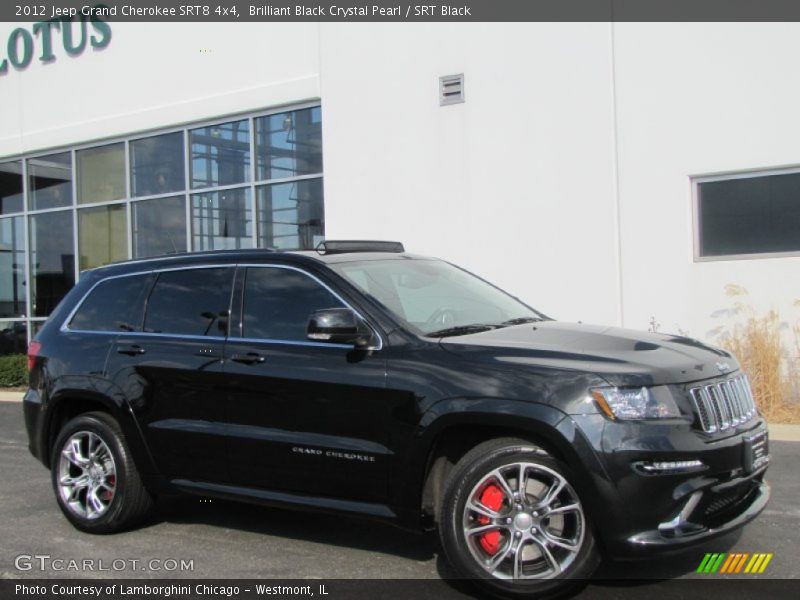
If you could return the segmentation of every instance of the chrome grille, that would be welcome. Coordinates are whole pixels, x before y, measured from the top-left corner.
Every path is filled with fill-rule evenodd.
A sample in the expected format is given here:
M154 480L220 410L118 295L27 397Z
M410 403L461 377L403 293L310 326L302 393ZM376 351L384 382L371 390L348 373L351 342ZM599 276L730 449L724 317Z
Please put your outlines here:
M738 377L690 388L690 394L695 406L703 432L711 433L728 430L749 421L757 412L749 381L744 374Z

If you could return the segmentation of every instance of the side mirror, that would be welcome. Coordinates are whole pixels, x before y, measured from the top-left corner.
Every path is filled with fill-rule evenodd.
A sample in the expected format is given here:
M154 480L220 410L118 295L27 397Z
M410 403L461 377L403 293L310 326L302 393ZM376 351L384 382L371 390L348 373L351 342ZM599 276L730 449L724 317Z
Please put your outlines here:
M331 308L318 310L312 313L309 319L307 330L307 339L315 341L342 344L352 344L357 347L363 347L368 345L372 337L372 333L360 318L350 308Z

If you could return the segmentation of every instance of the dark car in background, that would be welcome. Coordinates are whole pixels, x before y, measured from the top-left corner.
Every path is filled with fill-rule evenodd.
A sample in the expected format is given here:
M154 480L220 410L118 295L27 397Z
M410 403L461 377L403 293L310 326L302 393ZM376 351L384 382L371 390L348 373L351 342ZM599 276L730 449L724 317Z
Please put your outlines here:
M57 502L67 518L82 531L108 533L132 526L146 514L157 496L182 493L372 517L417 530L437 529L445 555L461 574L496 592L513 595L557 593L591 575L601 556L636 557L689 547L744 525L764 509L770 493L764 477L769 460L766 423L758 413L746 377L731 354L689 338L554 321L467 271L443 261L405 253L401 244L386 242L324 242L316 252L228 251L191 254L116 264L86 272L30 344L30 387L23 404L31 452L50 469Z

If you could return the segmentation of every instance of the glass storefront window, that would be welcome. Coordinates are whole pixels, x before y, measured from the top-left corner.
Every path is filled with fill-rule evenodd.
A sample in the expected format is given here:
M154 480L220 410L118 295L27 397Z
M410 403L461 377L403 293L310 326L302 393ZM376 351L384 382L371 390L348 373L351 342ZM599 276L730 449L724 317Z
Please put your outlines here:
M130 141L131 195L137 197L169 193L184 190L185 186L184 169L184 132L178 132Z
M321 113L320 107L310 108L260 117L255 119L255 135L257 179L262 180L282 178L322 173L322 146Z
M72 210L66 210L39 214L30 217L31 287L31 316L42 317L48 316L58 303L75 283L75 260L73 238L73 219Z
M26 317L26 307L25 288L26 284L25 267L25 250L24 217L8 217L0 219L0 317Z
M283 249L312 249L323 240L324 232L323 187L321 178L314 178L257 187L258 233L260 247L271 247Z
M22 165L21 161L13 161L11 162L0 163L0 214L6 214L19 212L23 212L23 188Z
M192 249L196 251L209 250L251 248L253 244L252 233L253 220L250 188L237 188L217 192L192 194Z
M124 260L128 258L127 245L127 218L125 205L119 205L103 206L79 210L78 217L79 251L80 260L79 265L81 271L113 262Z
M133 254L135 258L141 258L186 251L186 209L184 195L160 199L145 200L132 203Z
M70 151L62 153L28 159L28 193L30 210L36 210L72 206L72 160Z
M42 320L38 321L30 321L30 331L31 339L36 336L41 329L44 325L46 321Z
M60 149L42 156L28 155L0 159L0 330L4 331L0 344L18 349L19 343L7 344L9 339L34 335L74 283L78 271L129 258L145 258L178 252L262 246L304 250L315 247L325 234L322 175L321 110L318 106L265 115L261 113L217 123L210 121L160 133L138 134L92 146Z
M83 204L117 200L125 198L126 194L125 186L125 151L123 142L109 145L80 150L76 154L77 183L78 203Z
M239 121L195 129L190 132L191 158L191 185L193 189L229 185L248 182L250 178L250 159L249 120Z

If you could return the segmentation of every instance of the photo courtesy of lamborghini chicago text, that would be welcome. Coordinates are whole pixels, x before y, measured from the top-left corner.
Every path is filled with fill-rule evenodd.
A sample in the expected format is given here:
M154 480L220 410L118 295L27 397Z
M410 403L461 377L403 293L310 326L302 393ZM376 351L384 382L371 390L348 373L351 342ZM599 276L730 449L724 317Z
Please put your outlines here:
M800 3L790 0L414 0L45 0L0 3L0 599L290 599L735 600L800 598L800 78Z

